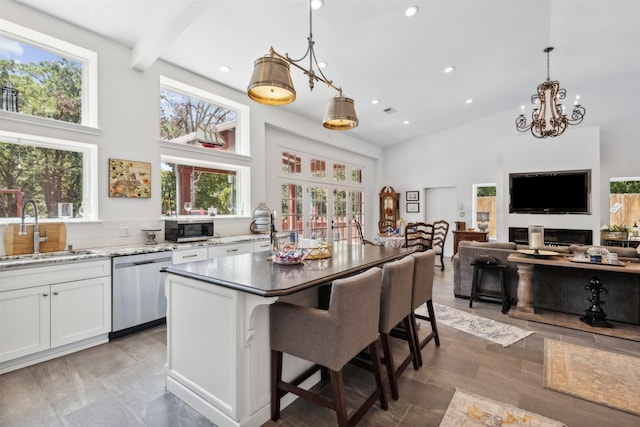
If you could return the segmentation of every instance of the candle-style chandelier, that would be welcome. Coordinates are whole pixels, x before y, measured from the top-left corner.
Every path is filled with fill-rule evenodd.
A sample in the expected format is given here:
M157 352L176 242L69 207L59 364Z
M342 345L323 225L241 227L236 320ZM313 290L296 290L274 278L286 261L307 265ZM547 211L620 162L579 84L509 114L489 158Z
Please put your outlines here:
M291 59L288 54L283 55L277 52L271 47L268 55L255 60L253 74L247 90L248 96L253 100L260 103L270 105L284 105L294 102L296 94L290 74L290 64L304 72L308 77L310 90L313 90L315 81L322 82L337 91L338 95L328 100L323 127L334 130L345 130L352 129L358 126L358 120L353 99L343 96L342 88L334 85L332 81L326 78L318 64L314 50L314 43L312 33L312 3L318 0L309 0L309 24L308 49L300 59ZM309 68L307 69L298 64L308 57L309 61ZM318 71L314 71L314 64Z
M544 51L547 55L547 79L537 87L537 93L531 96L531 103L537 106L532 110L531 123L528 124L524 112L524 106L521 106L522 110L515 123L518 131L523 132L530 131L534 137L539 138L555 137L563 134L568 125L576 125L581 123L585 114L585 108L579 104L579 96L577 96L569 119L565 113L565 107L557 101L566 98L566 90L561 88L558 81L551 81L549 75L549 54L553 49L553 47L547 47Z

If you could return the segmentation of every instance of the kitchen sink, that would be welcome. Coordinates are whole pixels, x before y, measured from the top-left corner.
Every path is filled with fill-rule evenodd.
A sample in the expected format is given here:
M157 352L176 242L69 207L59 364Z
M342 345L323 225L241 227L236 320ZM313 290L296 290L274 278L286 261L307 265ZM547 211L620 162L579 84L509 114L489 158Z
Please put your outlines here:
M68 251L45 252L47 253L31 254L18 255L4 256L0 257L0 262L5 261L32 260L43 259L47 259L69 257L84 255L96 254L96 251L88 250L67 250Z

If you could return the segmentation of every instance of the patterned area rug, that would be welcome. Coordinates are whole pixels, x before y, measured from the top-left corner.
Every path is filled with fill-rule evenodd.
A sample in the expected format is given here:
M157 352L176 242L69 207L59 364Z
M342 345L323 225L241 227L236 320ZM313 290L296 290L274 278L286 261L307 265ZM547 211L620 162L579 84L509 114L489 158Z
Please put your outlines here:
M437 322L479 337L499 344L506 347L524 338L529 335L533 334L533 331L528 331L514 326L508 325L472 314L447 306L434 303L434 309ZM419 308L426 315L426 307L423 306Z
M534 427L567 427L562 423L502 402L495 401L481 396L472 394L461 389L457 389L441 422L439 427L503 426L515 427L519 426Z
M631 357L619 354L557 341L545 339L544 370L544 387L633 414L640 415L640 394L638 390L640 383L640 358Z

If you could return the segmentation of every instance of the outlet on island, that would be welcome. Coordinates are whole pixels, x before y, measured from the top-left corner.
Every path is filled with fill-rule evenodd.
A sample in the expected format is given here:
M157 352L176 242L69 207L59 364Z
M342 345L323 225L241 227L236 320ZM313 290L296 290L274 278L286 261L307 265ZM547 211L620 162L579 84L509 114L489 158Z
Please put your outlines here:
M130 228L128 227L120 227L120 232L119 236L122 237L129 237L130 235Z

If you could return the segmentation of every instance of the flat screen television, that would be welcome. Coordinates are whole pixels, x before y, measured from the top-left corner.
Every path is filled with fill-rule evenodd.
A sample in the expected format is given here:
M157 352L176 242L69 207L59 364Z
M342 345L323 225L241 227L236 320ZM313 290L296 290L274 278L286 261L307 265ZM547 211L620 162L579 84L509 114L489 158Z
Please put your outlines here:
M548 214L590 214L591 182L591 170L570 170L568 171L560 171L529 173L510 173L509 178L510 194L509 213Z

